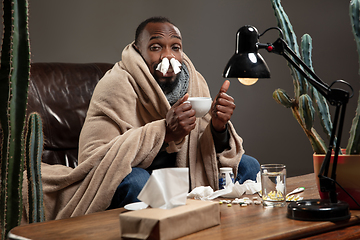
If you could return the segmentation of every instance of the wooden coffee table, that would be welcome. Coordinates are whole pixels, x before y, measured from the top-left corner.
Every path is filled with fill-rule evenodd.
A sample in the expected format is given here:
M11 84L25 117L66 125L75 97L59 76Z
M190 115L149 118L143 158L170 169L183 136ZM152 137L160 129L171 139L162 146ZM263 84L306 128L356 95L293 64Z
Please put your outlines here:
M310 239L346 239L360 237L360 210L352 210L350 220L335 223L327 221L300 221L287 218L286 215L287 208L264 208L260 205L251 205L247 207L241 207L238 205L227 206L227 204L220 205L221 213L221 224L211 228L185 236L179 239L290 239L296 239L308 237ZM120 229L119 214L127 210L121 208L72 218L25 225L16 227L10 231L10 239L22 239L26 238L31 239L120 239ZM301 195L306 199L317 199L319 196L316 186L314 173L300 176L287 179L287 190L291 191L297 187L304 186L305 190Z

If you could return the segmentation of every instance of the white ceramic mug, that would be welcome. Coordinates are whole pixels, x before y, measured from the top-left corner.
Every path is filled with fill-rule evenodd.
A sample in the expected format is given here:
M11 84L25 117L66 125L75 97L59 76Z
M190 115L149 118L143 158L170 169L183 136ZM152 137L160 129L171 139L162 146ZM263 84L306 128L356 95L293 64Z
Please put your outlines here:
M209 97L189 97L186 102L189 102L192 106L192 107L196 112L195 116L198 117L202 117L210 110L212 102L212 99Z

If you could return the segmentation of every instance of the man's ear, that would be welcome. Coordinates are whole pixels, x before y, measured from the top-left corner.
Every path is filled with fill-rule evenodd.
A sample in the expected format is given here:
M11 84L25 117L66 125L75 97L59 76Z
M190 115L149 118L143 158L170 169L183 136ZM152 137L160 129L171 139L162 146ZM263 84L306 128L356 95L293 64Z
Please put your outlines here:
M135 50L139 53L140 53L140 51L138 47L134 42L133 45L133 46Z

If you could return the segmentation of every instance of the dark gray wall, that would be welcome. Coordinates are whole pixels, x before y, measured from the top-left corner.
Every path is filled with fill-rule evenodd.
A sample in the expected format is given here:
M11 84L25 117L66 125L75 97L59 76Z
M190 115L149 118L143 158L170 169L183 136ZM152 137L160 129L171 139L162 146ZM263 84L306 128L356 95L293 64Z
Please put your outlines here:
M61 1L47 0L30 1L30 32L32 56L32 62L107 62L114 63L120 60L122 49L133 40L135 29L140 22L150 16L159 15L168 17L182 30L184 50L196 67L208 81L212 96L215 96L224 80L221 75L224 67L234 51L236 31L242 26L247 24L254 25L260 32L277 24L270 0L184 0L180 1L162 0L131 0L126 1L114 0L65 0ZM243 137L246 153L255 157L262 163L283 163L287 165L289 177L312 172L312 150L309 142L299 125L293 117L291 111L277 104L272 98L272 92L278 88L286 89L289 94L293 96L293 84L285 61L282 57L264 52L260 52L266 60L272 72L272 79L263 80L250 87L242 85L236 81L232 81L229 92L235 99L237 107L232 120L239 134ZM348 107L342 146L346 146L351 122L355 111L359 88L358 57L354 40L351 30L348 10L350 1L342 0L317 1L311 0L283 1L283 5L293 25L299 39L305 33L309 33L313 39L313 64L317 73L325 82L330 83L338 79L344 79L352 84L356 92ZM278 36L275 31L262 37L261 42L274 42ZM323 132L319 127L317 132Z

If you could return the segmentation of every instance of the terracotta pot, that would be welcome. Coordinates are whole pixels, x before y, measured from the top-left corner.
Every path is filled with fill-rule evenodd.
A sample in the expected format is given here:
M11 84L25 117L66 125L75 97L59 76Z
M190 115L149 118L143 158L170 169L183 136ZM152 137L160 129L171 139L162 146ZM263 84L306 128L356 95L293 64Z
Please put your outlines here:
M339 155L338 157L337 172L336 179L339 184L354 197L357 202L360 203L360 155ZM316 177L316 181L317 185L320 195L321 199L328 199L328 193L320 192L319 181L318 174L325 155L318 154L314 154L313 157L314 170ZM337 186L338 200L344 201L348 203L351 209L360 209L360 208L342 189ZM330 176L332 168L333 157L332 155L331 162L328 176Z

